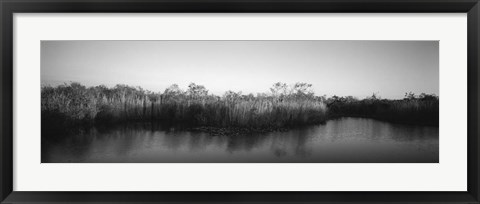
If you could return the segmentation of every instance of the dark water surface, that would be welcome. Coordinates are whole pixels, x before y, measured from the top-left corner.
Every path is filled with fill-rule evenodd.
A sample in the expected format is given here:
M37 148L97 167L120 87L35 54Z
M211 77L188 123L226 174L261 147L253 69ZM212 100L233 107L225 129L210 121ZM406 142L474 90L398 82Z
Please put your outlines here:
M326 124L301 128L287 131L239 136L213 136L207 133L178 130L172 128L164 129L145 124L130 127L124 126L106 129L93 128L63 136L59 139L49 139L48 135L42 136L42 163L62 163L66 162L85 163L126 163L199 162L228 162L232 163L243 162L271 163L286 162L308 163L312 162L347 163L353 162L368 163L372 162L389 163L405 162L410 163L414 162L435 163L439 161L439 132L438 127L427 127L396 124L361 118L343 118L335 120L330 120Z

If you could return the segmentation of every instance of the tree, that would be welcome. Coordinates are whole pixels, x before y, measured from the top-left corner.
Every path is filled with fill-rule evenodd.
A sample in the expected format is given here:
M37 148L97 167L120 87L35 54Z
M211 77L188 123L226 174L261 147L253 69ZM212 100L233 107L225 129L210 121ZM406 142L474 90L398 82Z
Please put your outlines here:
M424 93L420 94L419 99L421 100L425 100L423 101L428 100L438 100L438 96L437 96L434 94L427 94Z
M372 96L370 97L365 98L368 100L373 100L373 101L382 99L378 96L378 93L372 93Z
M179 87L177 84L172 84L172 85L165 89L164 94L167 96L177 96L183 93L183 92Z
M312 88L312 84L305 83L301 82L298 82L294 84L291 89L291 93L298 97L299 96L313 96L314 94L313 90L310 88Z
M407 92L409 93L405 93L404 99L407 100L412 100L416 99L416 95L412 92Z
M187 94L190 96L194 97L198 97L207 96L208 94L208 90L202 85L198 85L194 83L190 83L188 87Z
M230 90L226 92L225 92L223 96L225 99L230 100L234 100L239 99L242 94L241 90L240 92L235 92Z
M277 97L286 95L288 91L288 85L286 83L278 82L274 84L273 85L270 89L271 92L273 96Z

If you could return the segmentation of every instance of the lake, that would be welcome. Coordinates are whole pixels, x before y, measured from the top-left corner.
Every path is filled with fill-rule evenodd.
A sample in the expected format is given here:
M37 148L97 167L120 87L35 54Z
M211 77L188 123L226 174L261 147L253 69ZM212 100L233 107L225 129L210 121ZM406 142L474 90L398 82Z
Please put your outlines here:
M222 163L348 163L439 163L439 127L433 127L396 124L363 118L340 118L333 120L329 120L325 124L299 128L281 132L260 133L237 136L215 136L202 132L195 132L172 128L163 128L149 124L140 124L107 128L92 128L57 137L42 135L42 163L163 163L196 162Z

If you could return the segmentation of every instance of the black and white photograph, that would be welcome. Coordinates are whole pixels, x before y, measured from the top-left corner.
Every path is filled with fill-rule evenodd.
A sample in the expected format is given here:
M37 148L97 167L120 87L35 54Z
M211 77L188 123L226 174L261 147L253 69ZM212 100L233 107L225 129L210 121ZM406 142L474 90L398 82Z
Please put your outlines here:
M45 40L40 42L41 106L41 163L439 163L439 41L260 40L232 40L228 41L200 40L129 40L125 41L105 40Z

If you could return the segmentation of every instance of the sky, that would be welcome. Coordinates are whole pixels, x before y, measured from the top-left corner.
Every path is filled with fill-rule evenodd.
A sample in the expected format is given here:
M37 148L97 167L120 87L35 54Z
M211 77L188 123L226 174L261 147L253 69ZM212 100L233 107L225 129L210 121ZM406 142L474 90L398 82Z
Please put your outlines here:
M275 82L291 83L304 82L312 84L315 95L340 96L353 96L361 99L376 94L382 98L396 99L403 98L406 92L435 94L439 95L439 41L433 41L41 41L41 84L54 86L65 83L78 82L87 86L105 85L111 87L120 84L140 87L155 92L162 92L172 84L177 84L185 90L190 82L206 86L210 93L221 95L227 90L240 91L245 94L252 93L266 93Z

